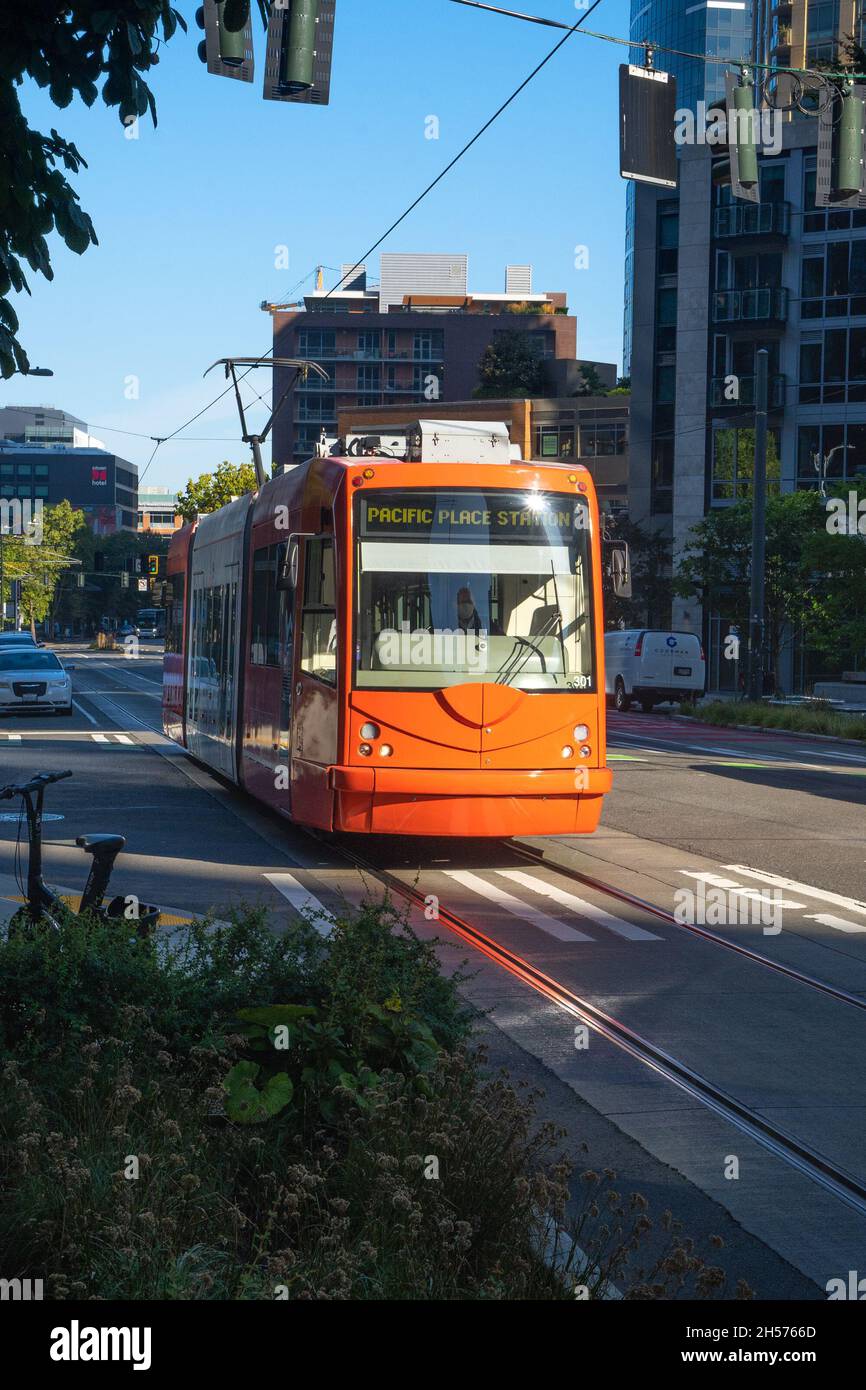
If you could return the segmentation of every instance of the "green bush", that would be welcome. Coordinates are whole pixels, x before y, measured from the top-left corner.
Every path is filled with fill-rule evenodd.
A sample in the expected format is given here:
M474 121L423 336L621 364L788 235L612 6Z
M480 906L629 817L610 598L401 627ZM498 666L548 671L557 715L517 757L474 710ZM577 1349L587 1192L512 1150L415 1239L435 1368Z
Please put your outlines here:
M679 706L680 713L689 715L707 723L726 726L750 725L802 733L815 733L839 737L866 740L866 720L858 716L834 711L831 706L815 702L805 706L787 706L745 701L711 701L698 704L683 704Z
M485 1059L469 1042L470 1019L452 978L441 975L434 945L421 941L387 901L345 917L326 941L307 923L276 937L260 912L241 913L222 926L194 924L166 941L141 941L121 928L74 922L57 936L31 927L0 943L0 1245L6 1278L42 1278L49 1297L113 1299L567 1299L579 1283L599 1297L613 1275L632 1297L664 1297L688 1287L700 1296L718 1296L724 1278L671 1229L669 1247L648 1271L636 1266L636 1253L652 1226L639 1195L623 1203L609 1175L585 1174L575 1233L588 1258L579 1265L573 1249L551 1266L548 1248L569 1206L569 1167L558 1158L559 1133L536 1120L532 1100L486 1072Z

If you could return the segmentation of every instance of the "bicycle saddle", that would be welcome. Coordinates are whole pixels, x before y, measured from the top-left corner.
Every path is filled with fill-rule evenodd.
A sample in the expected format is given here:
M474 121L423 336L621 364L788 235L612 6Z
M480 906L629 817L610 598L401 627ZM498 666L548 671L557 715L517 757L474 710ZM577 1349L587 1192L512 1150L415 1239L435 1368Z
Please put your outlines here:
M76 844L86 852L96 855L106 855L119 852L124 848L126 841L124 836L113 834L93 834L77 836Z

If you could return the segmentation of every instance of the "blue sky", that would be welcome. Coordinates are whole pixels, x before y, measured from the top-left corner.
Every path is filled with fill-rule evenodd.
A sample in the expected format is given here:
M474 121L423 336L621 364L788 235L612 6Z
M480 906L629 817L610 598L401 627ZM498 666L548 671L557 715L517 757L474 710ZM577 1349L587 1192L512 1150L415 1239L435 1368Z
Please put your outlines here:
M90 166L74 181L101 243L78 258L51 237L54 282L29 274L33 295L17 298L22 337L33 364L53 368L54 380L15 378L0 386L0 404L45 402L78 414L115 451L143 467L153 447L146 435L168 434L215 396L223 383L218 369L203 382L202 372L218 357L259 353L269 349L271 321L258 304L285 298L318 263L333 267L360 257L558 40L558 32L438 0L338 0L331 105L317 108L261 100L264 36L255 18L257 77L252 85L210 77L197 59L193 4L179 0L190 31L173 37L152 77L160 126L141 120L137 140L127 139L114 111L75 103L61 112L32 84L21 90L24 109L38 129L54 126L76 143ZM506 262L533 263L535 290L565 290L578 321L578 354L588 358L621 362L625 184L618 177L617 70L626 49L575 35L483 138L384 245L385 250L469 252L469 289L502 290ZM181 436L160 448L144 482L175 487L224 459L247 460L229 396ZM587 27L625 37L629 25L626 0L603 0ZM570 22L578 13L572 0L538 0L532 12ZM440 139L425 140L425 120L438 116ZM267 395L270 373L263 369L248 379ZM275 268L276 247L289 247L289 269ZM575 269L576 246L589 248L589 268Z

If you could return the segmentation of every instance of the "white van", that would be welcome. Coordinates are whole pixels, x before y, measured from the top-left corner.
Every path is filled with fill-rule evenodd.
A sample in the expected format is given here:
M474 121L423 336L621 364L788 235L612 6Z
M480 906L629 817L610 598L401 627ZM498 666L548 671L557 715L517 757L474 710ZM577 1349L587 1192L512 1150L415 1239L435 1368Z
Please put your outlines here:
M653 630L631 629L605 632L606 696L618 711L629 710L633 700L638 700L646 714L658 703L699 697L704 692L706 677L705 653L699 637L694 633Z

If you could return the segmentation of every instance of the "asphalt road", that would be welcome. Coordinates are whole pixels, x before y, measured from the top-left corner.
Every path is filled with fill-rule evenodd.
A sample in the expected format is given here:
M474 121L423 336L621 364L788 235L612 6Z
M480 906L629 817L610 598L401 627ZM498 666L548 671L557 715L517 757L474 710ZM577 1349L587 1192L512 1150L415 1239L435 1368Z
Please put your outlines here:
M861 1179L866 1179L866 1110L860 1064L866 1042L866 1014L561 875L563 863L670 910L687 890L696 895L722 885L727 901L747 904L752 919L715 924L712 929L821 980L866 997L866 906L859 898L866 859L862 823L866 750L815 740L749 734L635 714L610 717L610 760L616 775L599 833L592 838L539 842L547 862L530 866L507 845L484 842L376 842L365 853L585 999L610 1013ZM82 831L117 830L129 840L116 872L116 889L183 912L224 911L250 902L268 905L278 930L299 910L335 915L379 889L341 859L337 848L312 840L196 767L160 734L160 658L144 650L137 662L106 654L72 652L76 707L73 719L10 718L0 722L3 781L46 767L71 767L75 777L50 791L45 809L64 818L47 826L46 873L58 885L80 886L86 866L73 838ZM574 1020L483 956L472 956L468 997L489 1015L499 1051L520 1076L543 1084L575 1150L587 1133L634 1190L651 1190L695 1232L723 1234L726 1252L717 1257L733 1279L743 1274L762 1297L821 1297L825 1283L864 1263L866 1219L600 1036L578 1048ZM0 822L0 886L11 895L16 825ZM441 950L446 969L467 955L452 943ZM446 935L414 911L417 930ZM760 917L775 893L770 920Z

